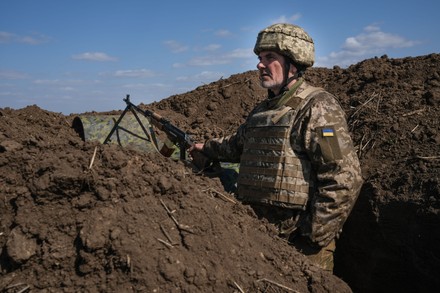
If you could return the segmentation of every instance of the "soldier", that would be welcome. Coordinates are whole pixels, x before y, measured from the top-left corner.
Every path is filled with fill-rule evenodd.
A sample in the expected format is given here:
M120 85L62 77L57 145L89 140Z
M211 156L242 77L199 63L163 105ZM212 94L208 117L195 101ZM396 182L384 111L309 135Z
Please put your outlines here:
M314 44L312 38L299 26L288 24L274 24L261 31L258 35L254 50L259 60L257 66L262 87L268 88L268 97L254 108L243 125L233 134L226 137L209 140L203 144L196 144L190 152L202 151L212 159L231 162L240 162L237 197L245 203L250 204L258 216L267 219L278 227L280 236L285 238L316 265L326 270L333 271L333 253L335 249L335 239L341 233L343 225L352 209L360 190L362 183L360 164L348 130L344 112L334 96L323 89L314 87L305 82L303 76L307 68L314 64Z

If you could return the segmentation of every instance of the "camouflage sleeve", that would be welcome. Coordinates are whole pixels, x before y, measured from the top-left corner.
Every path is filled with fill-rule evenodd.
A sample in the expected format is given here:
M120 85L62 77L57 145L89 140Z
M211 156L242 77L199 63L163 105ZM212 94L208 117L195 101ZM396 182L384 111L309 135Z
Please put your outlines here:
M309 212L306 216L301 226L301 234L308 238L311 243L321 246L325 246L341 232L342 227L353 207L358 196L363 181L359 161L346 123L345 114L336 99L328 92L318 93L301 111L302 115L302 131L305 150L311 160L316 178L316 192L310 196Z
M243 150L244 139L245 123L238 128L237 132L231 135L225 137L219 138L211 139L205 142L203 149L205 154L212 159L228 162L236 163L240 162L240 158Z

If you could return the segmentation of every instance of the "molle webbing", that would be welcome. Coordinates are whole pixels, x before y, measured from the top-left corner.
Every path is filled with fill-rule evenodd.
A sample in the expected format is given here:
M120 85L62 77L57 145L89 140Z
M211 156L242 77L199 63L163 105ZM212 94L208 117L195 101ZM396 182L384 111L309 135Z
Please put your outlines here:
M276 176L283 176L296 177L300 176L300 173L302 173L302 168L295 168L284 170L284 171L280 169L273 169L257 167L249 167L245 166L240 169L241 172L245 172L251 174L269 175Z
M254 149L265 150L278 151L282 151L283 149L283 147L279 145L275 145L270 143L262 144L264 143L248 143L246 146L250 149Z
M242 184L259 188L271 188L282 189L293 190L297 192L303 193L307 193L309 191L309 187L307 186L299 186L296 184L283 182L275 181L274 182L270 181L265 181L261 180L257 181L252 179L246 179L242 178L240 181L241 185ZM278 197L277 200L279 200Z
M269 132L265 127L257 131L257 129L253 135L253 137L258 138L269 138L267 137L276 138L284 138L285 134L285 133L284 129L276 129L273 127L272 127Z
M285 156L283 161L283 157L277 156L266 156L262 157L261 155L245 154L241 156L242 160L250 161L254 161L258 160L259 162L268 163L279 163L283 162L287 164L297 164L298 160L298 158L286 157ZM302 165L297 165L299 169L297 170L302 170Z
M306 205L308 197L309 185L304 177L304 173L302 162L292 151L287 149L290 133L290 126L277 126L277 131L272 133L273 126L251 128L248 134L248 141L253 141L245 143L244 152L241 158L240 173L238 181L239 187L239 195L245 201L249 201L275 204L297 209L304 209Z
M266 190L259 188L261 189L245 189L241 190L239 196L246 200L250 202L256 202L269 204L273 204L278 206L282 206L288 208L303 209L307 204L308 196L291 196L290 194L286 194L271 190ZM307 194L308 190L303 193ZM252 198L252 200L248 199Z
M296 112L313 93L323 90L315 87L307 87L300 94L285 98L282 105L278 104L275 109L264 109L250 117L247 123L247 138L241 158L238 183L239 195L244 201L266 203L297 209L304 209L307 203L309 194L311 166L309 160L299 157L290 146L290 136Z

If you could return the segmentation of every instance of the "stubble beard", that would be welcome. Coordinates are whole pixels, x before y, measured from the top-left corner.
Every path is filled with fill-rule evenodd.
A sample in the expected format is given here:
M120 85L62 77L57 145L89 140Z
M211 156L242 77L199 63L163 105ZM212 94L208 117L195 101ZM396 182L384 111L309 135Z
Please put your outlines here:
M281 86L281 84L273 79L272 78L268 79L265 79L265 76L261 76L260 79L260 85L264 88L272 90L277 89Z

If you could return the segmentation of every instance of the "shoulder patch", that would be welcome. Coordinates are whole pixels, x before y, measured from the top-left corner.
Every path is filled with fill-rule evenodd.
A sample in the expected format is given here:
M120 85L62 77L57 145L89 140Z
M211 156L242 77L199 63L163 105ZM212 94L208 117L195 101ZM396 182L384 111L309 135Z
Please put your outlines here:
M334 127L330 126L322 127L317 128L318 140L318 144L320 149L321 155L325 163L326 162L331 162L342 159L342 156L339 143Z
M321 132L322 137L332 137L334 136L334 132L333 128L323 128L322 127Z

